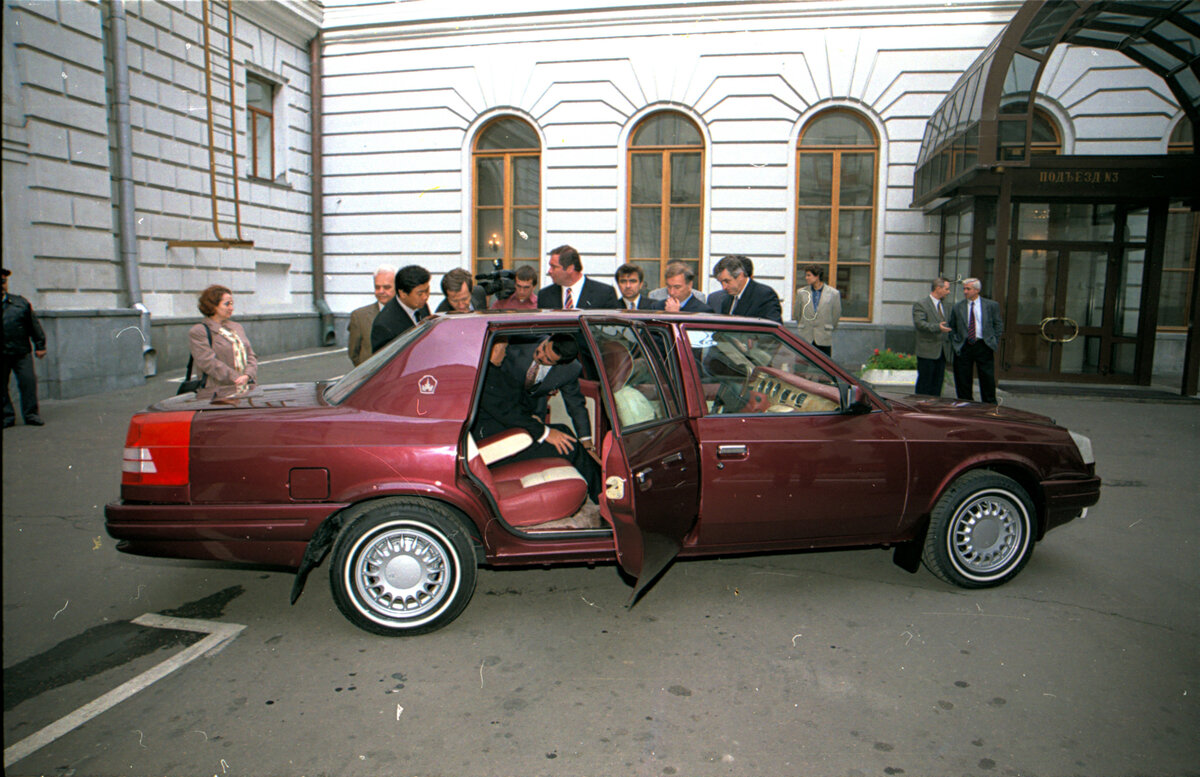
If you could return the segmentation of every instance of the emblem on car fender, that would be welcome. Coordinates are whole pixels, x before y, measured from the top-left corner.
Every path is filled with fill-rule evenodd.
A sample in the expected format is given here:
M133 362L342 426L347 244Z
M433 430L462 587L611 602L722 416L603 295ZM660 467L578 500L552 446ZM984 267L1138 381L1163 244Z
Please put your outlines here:
M421 394L433 394L436 392L437 382L436 378L431 375L426 375L421 377L418 383L418 387Z

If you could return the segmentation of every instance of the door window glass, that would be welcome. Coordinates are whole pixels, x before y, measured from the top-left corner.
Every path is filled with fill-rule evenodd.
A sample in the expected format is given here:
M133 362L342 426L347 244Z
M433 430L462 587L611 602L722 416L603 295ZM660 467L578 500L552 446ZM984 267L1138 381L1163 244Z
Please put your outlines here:
M687 333L692 353L703 390L706 412L710 414L784 414L837 412L840 406L837 380L798 350L776 335L758 330L695 329L688 327Z
M631 325L589 325L589 328L600 352L602 372L612 394L617 415L618 425L622 432L635 427L665 419L668 415L661 388L648 361L646 354Z

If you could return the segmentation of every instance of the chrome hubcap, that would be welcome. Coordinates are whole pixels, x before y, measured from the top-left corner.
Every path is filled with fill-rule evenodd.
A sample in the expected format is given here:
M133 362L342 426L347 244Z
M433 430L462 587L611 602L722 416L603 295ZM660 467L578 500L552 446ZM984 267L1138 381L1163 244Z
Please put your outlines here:
M392 529L364 539L363 548L356 554L352 572L353 584L360 600L375 613L390 619L419 617L437 608L448 594L451 564L443 545L429 533L412 527Z
M989 492L975 496L961 506L954 519L950 536L952 556L963 573L973 577L987 577L1003 571L1017 558L1026 541L1026 520L1024 507L1016 497L1006 492Z

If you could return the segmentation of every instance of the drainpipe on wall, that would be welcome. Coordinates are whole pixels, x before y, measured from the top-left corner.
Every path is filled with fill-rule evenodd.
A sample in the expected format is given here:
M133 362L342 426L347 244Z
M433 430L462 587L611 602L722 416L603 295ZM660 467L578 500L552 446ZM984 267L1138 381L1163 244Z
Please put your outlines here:
M325 266L323 248L323 160L322 153L323 131L322 106L322 67L321 56L323 45L323 33L319 33L310 43L311 123L311 165L312 169L311 188L311 220L312 270L314 303L320 315L321 343L325 348L336 344L333 313L325 298Z
M150 312L143 303L140 283L133 176L129 76L127 54L127 26L123 0L110 1L114 86L114 103L116 118L116 153L118 165L118 229L119 251L125 275L130 307L140 312L139 327L143 341L143 368L145 378L156 375L156 352L152 345Z

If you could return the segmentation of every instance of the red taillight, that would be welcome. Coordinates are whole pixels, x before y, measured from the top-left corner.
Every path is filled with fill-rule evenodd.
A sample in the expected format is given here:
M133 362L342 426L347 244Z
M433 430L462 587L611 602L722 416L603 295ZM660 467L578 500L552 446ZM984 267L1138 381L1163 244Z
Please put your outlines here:
M122 485L187 485L189 478L189 460L190 428L195 411L176 411L138 414L131 419L125 444L122 469Z

